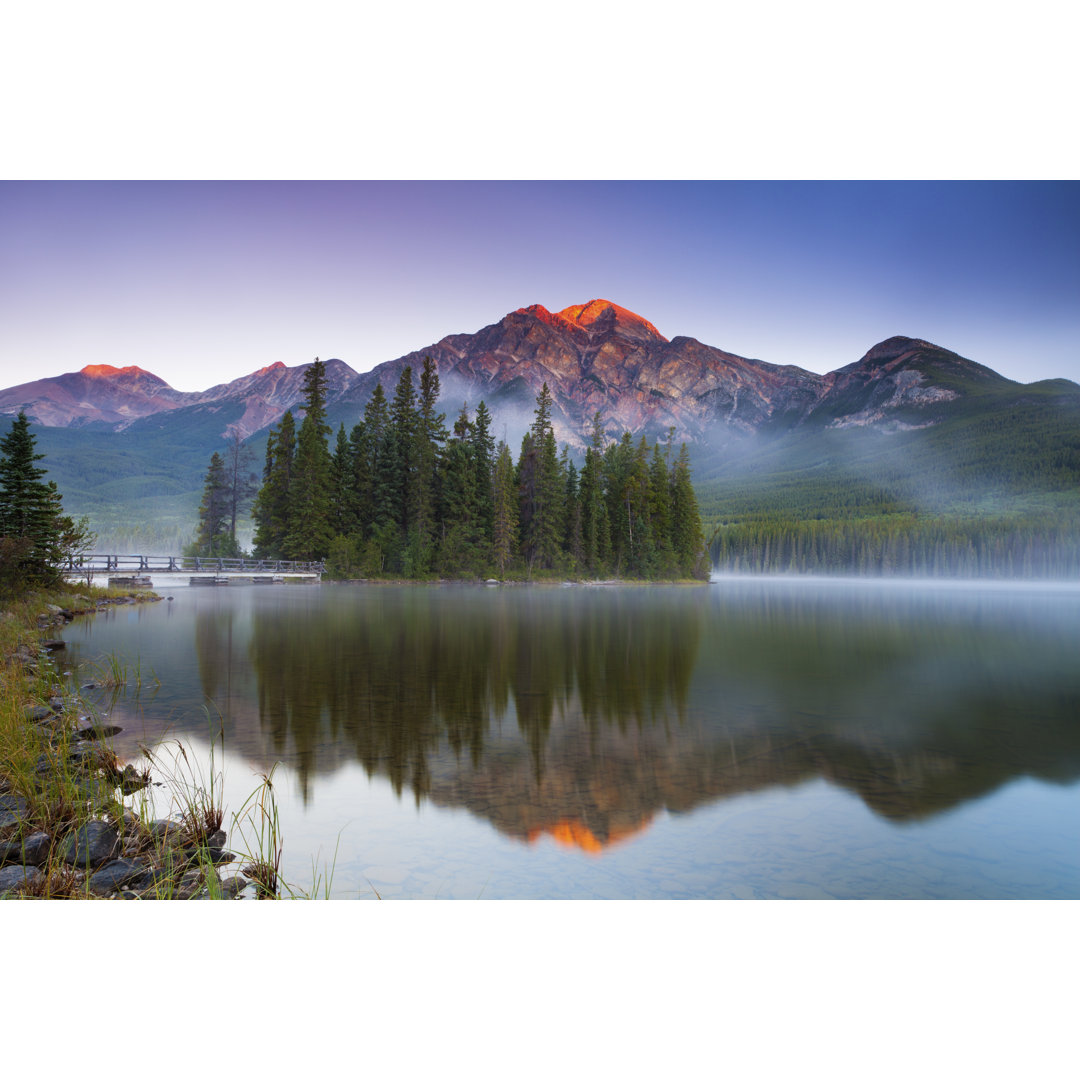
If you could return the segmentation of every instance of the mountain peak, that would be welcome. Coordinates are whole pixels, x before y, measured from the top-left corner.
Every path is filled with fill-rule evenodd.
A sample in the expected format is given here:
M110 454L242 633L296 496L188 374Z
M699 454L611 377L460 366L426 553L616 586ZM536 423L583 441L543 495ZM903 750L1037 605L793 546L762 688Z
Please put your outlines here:
M921 349L931 349L937 351L946 351L929 342L921 339L898 335L884 340L875 345L865 354L860 363L868 362L873 363L894 359L906 353Z
M95 365L86 365L79 373L89 378L108 378L120 375L132 377L141 376L148 376L155 379L159 378L134 365L119 368L106 364L99 364Z
M569 306L556 314L560 317L586 330L590 330L595 327L601 331L615 327L634 336L647 336L663 341L667 341L652 324L642 317L605 299L593 299L585 304Z

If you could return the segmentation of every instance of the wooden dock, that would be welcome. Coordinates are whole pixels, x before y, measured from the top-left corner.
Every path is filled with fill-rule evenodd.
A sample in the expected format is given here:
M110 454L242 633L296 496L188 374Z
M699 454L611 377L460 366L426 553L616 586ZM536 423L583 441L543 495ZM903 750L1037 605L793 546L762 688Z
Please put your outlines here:
M209 558L185 556L128 554L88 554L69 561L63 568L64 575L92 581L95 575L109 575L110 584L134 587L150 587L150 574L188 574L191 585L244 584L280 584L290 580L319 582L324 572L324 562L243 558Z

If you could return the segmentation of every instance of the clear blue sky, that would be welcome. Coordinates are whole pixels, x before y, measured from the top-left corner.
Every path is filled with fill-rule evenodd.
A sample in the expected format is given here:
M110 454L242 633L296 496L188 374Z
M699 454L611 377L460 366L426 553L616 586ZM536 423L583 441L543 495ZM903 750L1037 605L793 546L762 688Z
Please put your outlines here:
M278 361L291 365L336 356L361 371L456 332L473 332L517 308L537 302L553 310L602 296L639 313L670 338L681 333L735 353L822 372L853 362L878 341L897 333L929 339L1023 382L1060 375L1080 382L1080 184L1073 182L53 182L0 182L0 385L7 386L96 364L139 365L183 390L200 390Z

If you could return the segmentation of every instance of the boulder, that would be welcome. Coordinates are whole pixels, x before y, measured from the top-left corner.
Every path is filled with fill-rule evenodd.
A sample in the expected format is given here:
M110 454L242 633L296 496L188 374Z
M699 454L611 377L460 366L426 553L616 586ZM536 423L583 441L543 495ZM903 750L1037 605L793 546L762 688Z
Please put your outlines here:
M120 858L102 866L88 878L88 887L95 895L106 896L145 874L146 868L144 863L132 859Z
M41 879L42 873L36 866L15 865L0 869L0 895L21 889L25 884L31 884Z
M0 843L0 866L9 863L17 863L28 866L40 866L47 860L51 844L51 837L46 832L38 832L32 834L24 839L13 839Z
M26 817L28 810L27 802L22 797L10 794L0 795L0 829L20 824Z
M92 821L81 827L68 836L64 844L63 859L68 863L84 869L90 869L98 867L112 859L118 845L118 833L115 827L101 821Z

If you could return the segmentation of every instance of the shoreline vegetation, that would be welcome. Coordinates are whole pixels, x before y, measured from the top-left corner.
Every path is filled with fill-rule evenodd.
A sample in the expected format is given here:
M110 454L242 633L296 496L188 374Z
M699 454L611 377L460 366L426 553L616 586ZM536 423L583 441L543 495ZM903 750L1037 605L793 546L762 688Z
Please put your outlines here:
M222 786L212 754L206 774L178 742L175 763L167 766L156 752L144 749L144 762L122 764L106 742L117 730L98 717L79 693L78 682L88 671L66 671L61 664L65 643L54 634L77 616L93 615L111 606L161 601L155 593L63 585L28 592L0 605L0 898L87 899L194 899L277 898L283 889L293 896L304 895L277 880L282 848L270 776L266 776L232 819L231 840L246 852L227 851ZM122 687L127 680L144 678L115 657L102 659L84 687ZM169 797L168 817L154 817L161 793Z

